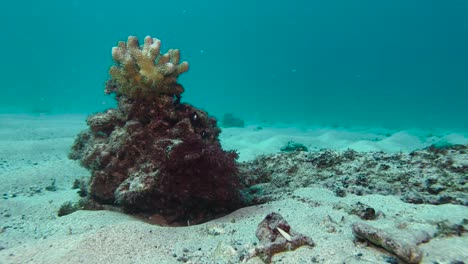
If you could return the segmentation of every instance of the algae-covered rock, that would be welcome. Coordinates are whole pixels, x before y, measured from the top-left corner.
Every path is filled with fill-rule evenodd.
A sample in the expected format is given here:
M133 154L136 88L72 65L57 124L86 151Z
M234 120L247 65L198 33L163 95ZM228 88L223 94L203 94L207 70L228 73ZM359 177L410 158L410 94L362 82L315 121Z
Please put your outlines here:
M111 78L106 85L106 93L116 93L118 107L92 115L87 120L89 129L79 134L69 156L73 159L79 160L82 165L91 171L89 190L89 198L100 203L121 206L125 211L135 213L159 213L166 216L172 221L197 223L231 211L240 207L242 202L239 190L240 186L236 161L237 153L233 151L224 151L221 147L218 137L220 130L215 119L206 112L188 104L180 102L181 85L177 83L177 76L188 69L188 63L179 63L179 50L171 50L163 55L159 54L160 41L146 36L144 45L139 47L136 37L129 37L127 44L120 42L118 47L114 47L112 53L116 64L110 68Z

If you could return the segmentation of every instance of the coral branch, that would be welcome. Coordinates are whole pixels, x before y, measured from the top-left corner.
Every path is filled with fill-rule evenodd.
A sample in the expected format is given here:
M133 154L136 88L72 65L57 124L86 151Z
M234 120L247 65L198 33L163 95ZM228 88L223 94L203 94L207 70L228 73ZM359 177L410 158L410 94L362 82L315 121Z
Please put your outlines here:
M137 37L129 36L127 42L120 41L117 47L112 47L112 57L116 64L110 68L109 72L115 85L112 89L106 89L106 93L110 93L114 92L118 95L124 95L129 98L134 99L153 99L162 94L179 96L184 90L182 86L176 82L179 75L187 71L189 67L187 62L180 63L180 51L177 49L170 49L166 54L160 54L161 40L149 36L145 37L144 44L140 47Z

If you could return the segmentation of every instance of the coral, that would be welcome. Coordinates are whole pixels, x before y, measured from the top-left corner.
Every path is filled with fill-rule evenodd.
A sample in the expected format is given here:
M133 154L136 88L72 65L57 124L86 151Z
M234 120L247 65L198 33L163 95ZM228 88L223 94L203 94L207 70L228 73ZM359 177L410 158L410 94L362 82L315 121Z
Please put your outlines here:
M57 214L59 217L67 215L72 213L78 210L79 210L76 205L69 201L63 203L60 207L57 213Z
M416 244L404 240L392 234L390 234L382 230L366 224L360 223L354 223L352 226L352 230L355 237L359 239L368 241L375 245L383 248L389 252L394 254L403 260L407 263L420 263L423 256L423 252L418 248Z
M468 229L464 226L468 225L468 220L464 219L460 224L454 224L450 223L447 221L442 221L437 223L437 232L435 233L435 237L454 236L452 235L461 236L465 233L468 233Z
M75 179L75 181L73 183L72 189L78 189L77 193L78 193L80 197L84 197L88 196L88 188L87 190L88 185L86 180L82 178L83 179Z
M115 92L119 107L89 116L87 122L89 129L80 133L76 140L69 157L80 161L81 165L91 171L88 193L89 198L100 203L120 206L128 213L163 214L169 222L180 223L195 223L204 221L239 208L243 203L239 190L241 186L236 161L237 153L223 150L218 139L219 130L216 120L203 111L180 101L181 86L175 82L178 75L187 70L187 63L179 63L179 52L171 49L166 55L159 55L160 41L147 37L142 48L139 48L136 38L130 36L127 44L122 42L113 51L113 59L120 64L111 68L111 78L106 85L106 93Z
M303 151L308 151L308 148L302 144L301 143L297 143L292 141L288 141L287 144L280 149L282 152L286 152Z
M311 238L293 231L291 227L285 219L278 213L273 212L269 214L260 222L256 231L256 235L260 242L260 245L255 248L255 255L257 255L266 263L271 263L273 255L282 252L294 250L302 246L308 246L313 247L316 245Z
M450 146L439 149L430 147L409 153L359 152L350 150L342 151L323 150L306 152L302 151L283 152L259 157L257 159L242 163L239 165L240 177L249 192L252 202L266 202L280 198L296 188L318 185L334 191L336 195L343 197L351 193L358 195L369 194L396 195L400 197L403 201L411 203L444 204L448 203L468 205L468 194L466 180L468 165L468 144Z
M150 99L162 94L173 95L178 96L184 91L183 87L176 82L179 75L187 71L189 67L187 62L180 63L180 53L178 49L170 49L166 54L160 54L161 41L155 38L148 36L145 37L143 46L140 47L137 37L129 36L127 42L120 41L117 47L112 47L112 57L116 64L110 68L109 72L113 80L106 90L107 93L115 92L119 95L122 94L130 98L145 98Z
M357 216L363 220L374 220L378 218L379 217L384 215L381 211L377 211L373 208L366 204L359 202L356 203L352 205L348 205L344 203L339 203L337 204L332 208L337 209L343 209L349 214L357 215Z
M67 215L75 212L79 210L103 210L104 208L103 206L97 203L93 200L87 198L83 198L75 202L67 201L62 204L57 212L57 214L59 217Z

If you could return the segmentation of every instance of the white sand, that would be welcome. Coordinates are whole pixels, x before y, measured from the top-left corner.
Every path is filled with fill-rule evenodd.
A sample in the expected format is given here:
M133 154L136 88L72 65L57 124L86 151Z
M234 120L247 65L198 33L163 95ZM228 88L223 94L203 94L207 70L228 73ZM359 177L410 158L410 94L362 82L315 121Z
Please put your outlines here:
M302 144L307 147L310 151L322 149L345 150L349 148L358 151L364 151L407 152L423 148L436 143L463 144L468 144L468 136L461 133L444 133L436 134L426 131L397 131L381 129L335 128L286 128L264 127L259 131L256 126L250 126L243 128L231 128L223 129L220 139L225 149L236 149L240 154L239 160L244 161L254 159L257 155L276 153L290 141Z
M410 238L418 237L422 232L435 233L435 222L446 220L452 223L459 223L464 219L468 219L468 208L457 205L416 205L403 203L397 197L380 195L336 197L330 191L319 188L307 188L296 190L293 196L285 196L284 200L242 209L222 218L201 225L184 227L162 227L148 224L126 215L108 211L79 211L63 217L57 217L56 212L64 201L76 201L80 197L70 188L73 180L90 174L75 162L67 159L67 154L76 134L85 127L84 116L0 116L0 229L0 263L183 263L176 259L185 255L190 256L192 263L225 263L239 252L252 250L257 239L254 234L258 224L269 212L278 211L290 224L294 230L311 237L317 245L313 248L303 247L295 251L275 255L272 262L283 263L385 263L382 255L386 253L373 247L359 247L352 242L351 223L363 220L340 209L332 208L339 203L353 204L359 200L385 213L385 217L367 223ZM290 140L306 145L311 150L324 148L341 149L352 148L360 150L408 151L426 146L437 141L452 143L468 143L467 137L460 134L448 134L424 137L408 132L393 132L349 131L342 129L310 129L266 128L257 132L253 126L241 129L224 129L220 139L227 149L237 149L240 153L241 160L247 160L261 154L274 153ZM448 263L453 260L468 260L468 239L466 235L460 237L447 237L434 239L420 247L425 253L423 263ZM52 179L56 180L57 191L48 191L43 188L51 184ZM257 258L253 258L245 263L263 263Z

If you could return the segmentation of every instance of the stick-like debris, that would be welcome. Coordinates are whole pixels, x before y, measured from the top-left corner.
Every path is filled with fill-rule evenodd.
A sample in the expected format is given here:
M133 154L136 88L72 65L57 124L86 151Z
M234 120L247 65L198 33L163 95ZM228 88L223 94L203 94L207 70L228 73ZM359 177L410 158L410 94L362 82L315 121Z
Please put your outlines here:
M377 246L381 247L397 256L407 263L420 263L422 259L423 254L421 250L415 244L411 243L398 239L384 231L366 224L360 223L354 223L352 226L353 234L359 239L363 239L368 241Z

